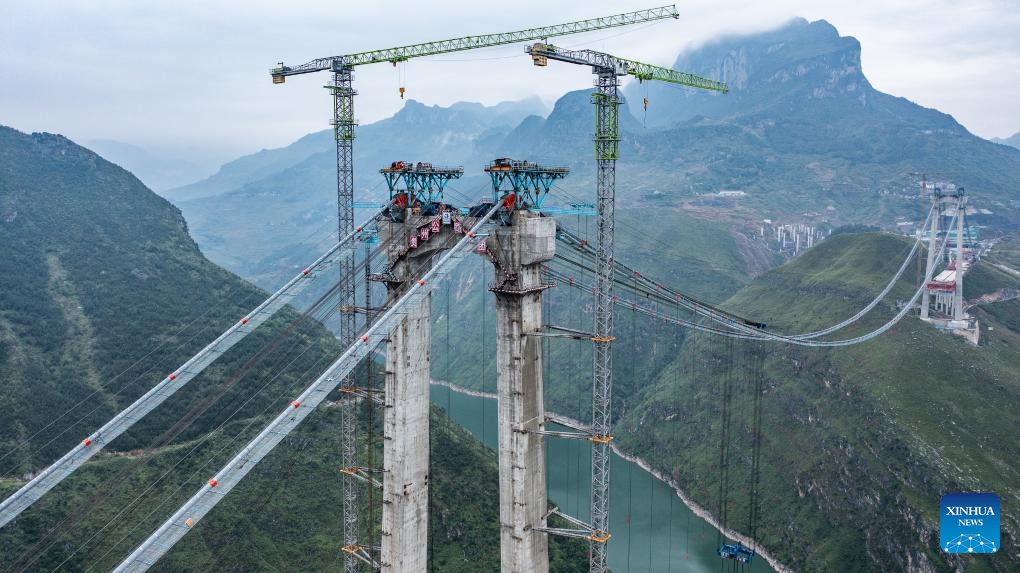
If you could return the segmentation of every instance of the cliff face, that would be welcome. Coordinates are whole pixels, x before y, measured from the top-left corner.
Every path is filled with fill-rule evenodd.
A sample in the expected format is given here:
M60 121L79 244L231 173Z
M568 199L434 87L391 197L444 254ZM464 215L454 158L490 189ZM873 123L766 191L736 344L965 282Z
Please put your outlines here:
M799 114L811 111L819 102L811 103L808 108L793 108L794 104L812 100L825 100L842 105L865 107L874 103L871 96L876 93L864 75L861 66L859 41L851 37L841 37L833 26L824 21L809 22L797 19L774 31L748 36L724 38L679 56L672 68L727 82L731 93L724 95L710 94L691 89L672 89L652 83L647 86L650 100L667 111L649 114L649 121L658 126L669 125L698 116L713 118L755 114L774 108L794 110ZM629 93L637 95L636 88Z

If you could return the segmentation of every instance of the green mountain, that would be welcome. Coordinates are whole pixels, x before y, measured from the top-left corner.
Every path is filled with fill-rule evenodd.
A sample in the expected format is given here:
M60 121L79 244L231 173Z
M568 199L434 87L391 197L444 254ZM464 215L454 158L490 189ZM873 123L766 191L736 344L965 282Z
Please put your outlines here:
M0 126L0 270L0 408L0 497L8 495L178 365L266 297L265 293L206 260L190 237L180 211L147 189L133 175L59 135L22 133ZM229 352L190 384L0 532L0 562L17 570L110 569L216 471L340 351L334 339L321 325L288 309ZM339 409L324 406L275 451L156 568L167 571L225 569L272 571L321 570L337 567L340 541ZM433 432L433 563L438 571L493 570L499 566L496 457L437 414ZM576 571L586 565L584 544L558 541L551 550L558 571Z
M0 406L15 414L0 419L0 442L11 455L2 471L9 476L30 471L64 451L183 362L265 297L258 289L208 262L188 235L186 222L176 208L144 187L134 176L63 137L46 134L27 135L2 127L0 154L0 245L4 254L0 276ZM128 451L147 443L172 424L181 412L212 396L216 387L292 322L310 353L296 363L300 369L335 351L335 345L308 321L294 323L297 313L284 313L267 329L239 345L219 367L208 370L175 407L164 406L114 445ZM227 401L241 403L248 392L270 378L267 371L229 389ZM303 380L293 373L271 383L271 391L282 392L299 387ZM263 366L286 355L282 348L261 357ZM198 428L212 423L215 408L198 421ZM251 403L241 413L248 416L265 404ZM58 420L58 416L83 401L71 415ZM194 438L194 426L180 435L181 439ZM68 429L63 435L52 431L57 426ZM13 448L29 439L32 447ZM36 436L51 420L55 424Z
M1019 215L1007 200L1017 198L1020 153L974 136L949 115L876 90L867 79L861 65L859 41L843 36L828 22L797 19L772 32L722 39L679 56L673 68L726 81L732 90L726 95L673 87L654 82L627 90L634 114L645 92L650 102L647 122L662 131L635 140L646 160L670 167L659 174L673 194L666 200L683 201L692 194L728 189L745 191L749 196L741 205L755 207L761 216L787 219L796 213L817 212L822 215L802 215L802 222L867 223L889 227L893 216L917 217L916 181L907 174L914 172L951 172L953 181L967 189L974 201L996 213L981 223L1015 225ZM670 145L651 145L655 137L674 142Z
M732 343L700 335L685 339L677 360L637 391L636 402L621 418L616 434L621 446L677 480L696 502L720 517L720 456L724 385L728 379L735 389L728 410L732 416L726 511L730 527L748 534L753 398L751 351L763 352L764 372L758 541L785 564L803 571L1015 571L1020 563L1016 542L1020 528L1020 468L1015 431L1020 422L1016 404L1020 403L1020 301L1011 300L977 305L969 311L980 319L983 341L978 348L909 316L886 334L860 345L834 349L807 349L774 343ZM728 299L727 308L768 323L775 332L806 332L840 321L868 302L894 272L910 245L904 238L881 234L847 234L833 237L785 265L763 275ZM951 557L939 551L939 498L955 491L992 491L1002 498L1003 551L993 556ZM968 275L967 299L973 299L999 288L1020 288L1020 279L981 261ZM895 314L895 302L909 298L912 282L904 278L884 303L838 338L868 332Z

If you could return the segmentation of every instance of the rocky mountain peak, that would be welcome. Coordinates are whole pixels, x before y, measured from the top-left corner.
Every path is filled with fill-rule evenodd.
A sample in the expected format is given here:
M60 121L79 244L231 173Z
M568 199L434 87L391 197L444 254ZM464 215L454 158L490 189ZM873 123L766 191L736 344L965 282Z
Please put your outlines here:
M862 72L860 43L853 37L840 36L835 27L825 20L811 22L799 17L772 31L757 34L723 37L680 55L672 68L727 82L731 91L725 95L652 84L648 87L649 97L656 109L664 112L649 113L648 122L652 125L667 125L699 115L717 118L752 113L781 104L787 107L794 101L817 100L837 100L841 105L851 102L859 106L868 106L873 89Z

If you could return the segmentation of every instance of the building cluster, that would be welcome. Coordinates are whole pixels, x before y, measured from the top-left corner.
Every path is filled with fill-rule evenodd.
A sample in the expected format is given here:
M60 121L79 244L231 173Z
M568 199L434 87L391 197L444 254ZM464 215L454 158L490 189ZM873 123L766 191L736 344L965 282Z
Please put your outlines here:
M795 256L804 250L808 249L829 236L831 230L823 230L807 224L778 224L769 219L763 219L759 233L761 238L769 244L771 248L787 256Z

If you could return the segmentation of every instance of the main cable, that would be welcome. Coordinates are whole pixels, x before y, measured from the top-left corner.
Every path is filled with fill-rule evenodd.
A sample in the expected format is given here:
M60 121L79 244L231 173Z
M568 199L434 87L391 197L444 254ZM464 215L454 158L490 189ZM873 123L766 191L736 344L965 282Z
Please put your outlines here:
M335 283L300 316L294 319L289 326L265 344L232 376L217 387L217 392L196 405L179 420L177 424L152 441L146 449L153 450L170 442L191 426L195 421L239 381L256 362L263 359L285 339L291 337L297 328L311 318L323 324L340 309L336 305L339 295L339 283ZM52 529L50 534L36 544L32 551L59 529L61 525L72 519L78 524L88 511L113 495L114 490L107 490L94 498L84 507L64 518L58 526ZM387 249L391 241L387 241L379 246L367 257L358 263L356 270L359 270ZM138 468L143 461L139 459L124 469L112 482L123 485L126 475ZM217 429L221 427L237 415L240 410L235 410ZM246 400L242 407L261 393L264 387ZM160 476L146 491L147 491L166 476ZM269 383L275 381L282 375L282 371L272 378ZM190 456L185 456L178 463L182 462Z
M71 521L71 529L81 522L89 512L125 487L127 476L132 473L149 460L140 457L124 468L110 482L118 485L106 489L94 496L76 511L66 516L41 539L16 561L15 568L27 557L30 552L34 555L23 567L30 567L56 540L49 543L44 547L40 547L53 535L65 532L64 525ZM261 390L252 395L232 414L215 429L207 434L199 443L173 466L174 468L187 459L203 444L208 437L220 429L236 415L243 407L260 394ZM294 329L287 329L268 342L249 360L249 364L261 356L282 337L290 335ZM335 298L336 288L334 287L318 301L302 316L292 322L297 323L302 321L311 313L322 309L321 303L329 297ZM175 426L151 442L147 449L152 450L166 444L170 439ZM152 483L140 494L117 514L117 518L169 474L165 473ZM65 559L64 563L110 525L112 519L102 529L80 545ZM193 423L197 417L195 417L172 436L178 435ZM264 388L280 377L279 373L268 381Z
M931 278L934 267L914 294L909 303L888 322L875 330L864 335L848 339L835 341L824 341L804 340L788 335L772 333L759 326L754 326L752 322L700 302L678 291L673 291L677 300L686 308L722 324L737 332L720 331L689 322L685 322L686 326L708 332L741 338L758 338L809 347L836 347L847 346L867 341L885 332L901 320L915 303ZM655 311L637 306L642 312L656 316ZM648 296L661 296L651 290L644 290ZM670 316L658 315L665 320L674 320ZM948 235L942 240L942 249L948 240ZM659 287L665 289L658 283L654 283ZM576 286L573 280L570 286ZM953 223L957 219L954 214Z

